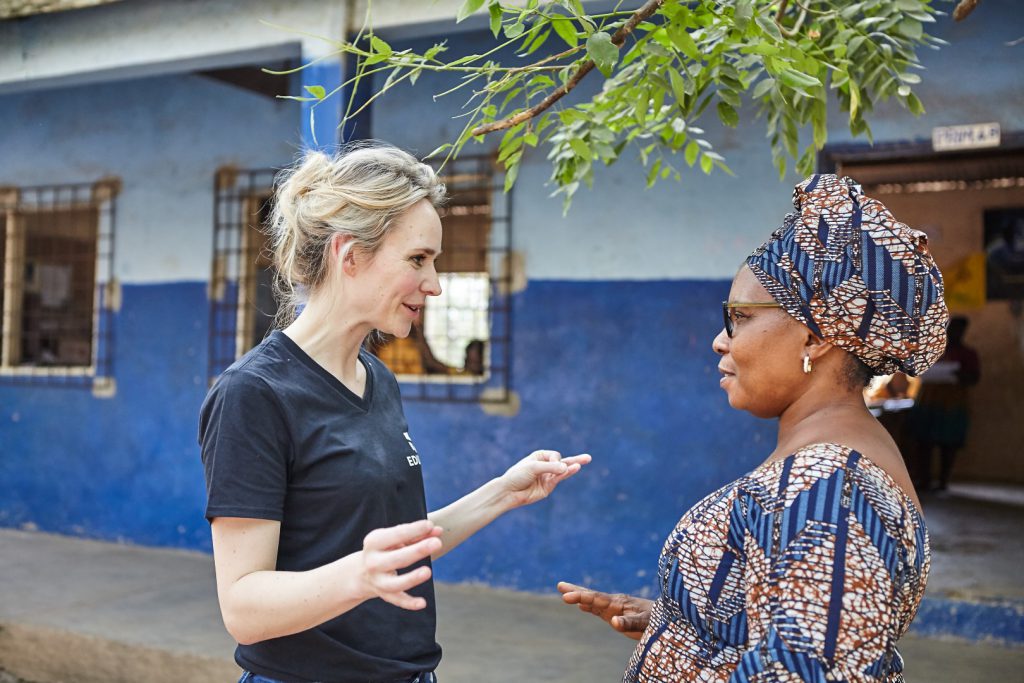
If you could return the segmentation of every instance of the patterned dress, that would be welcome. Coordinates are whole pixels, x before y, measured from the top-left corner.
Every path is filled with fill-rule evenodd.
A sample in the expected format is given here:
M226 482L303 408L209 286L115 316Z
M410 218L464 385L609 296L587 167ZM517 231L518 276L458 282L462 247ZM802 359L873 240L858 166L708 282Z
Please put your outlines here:
M721 681L731 683L902 682L903 661L894 644L911 623L923 594L930 561L926 524L911 500L882 469L854 450L834 444L814 444L786 458L767 463L708 496L686 513L665 543L658 567L662 593L654 604L650 622L625 672L624 682Z

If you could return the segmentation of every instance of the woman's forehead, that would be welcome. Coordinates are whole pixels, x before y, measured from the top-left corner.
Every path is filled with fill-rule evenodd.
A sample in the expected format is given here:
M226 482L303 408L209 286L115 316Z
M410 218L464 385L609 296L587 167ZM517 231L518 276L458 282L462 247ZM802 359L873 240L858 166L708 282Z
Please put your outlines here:
M730 301L740 301L752 303L757 302L772 302L773 299L769 293L754 275L748 266L744 264L735 277L732 284L730 292Z

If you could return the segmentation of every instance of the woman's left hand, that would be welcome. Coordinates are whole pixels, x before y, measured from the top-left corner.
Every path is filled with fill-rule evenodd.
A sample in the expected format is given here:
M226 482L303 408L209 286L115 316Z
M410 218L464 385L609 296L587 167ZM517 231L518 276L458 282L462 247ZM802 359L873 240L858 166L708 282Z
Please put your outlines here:
M548 450L539 450L532 453L508 469L498 480L509 498L512 508L530 504L546 498L561 482L579 472L582 466L590 462L592 457L587 453L564 458L557 452Z

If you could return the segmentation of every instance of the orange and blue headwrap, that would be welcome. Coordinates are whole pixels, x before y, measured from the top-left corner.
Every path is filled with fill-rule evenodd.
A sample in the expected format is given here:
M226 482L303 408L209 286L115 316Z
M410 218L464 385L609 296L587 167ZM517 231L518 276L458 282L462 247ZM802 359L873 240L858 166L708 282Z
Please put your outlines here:
M783 308L820 338L855 355L877 374L888 374L898 370L914 377L930 367L944 352L949 314L943 297L943 279L927 247L927 235L896 220L881 202L865 196L856 181L830 174L818 174L795 186L793 200L796 211L787 215L782 226L745 261L755 276Z

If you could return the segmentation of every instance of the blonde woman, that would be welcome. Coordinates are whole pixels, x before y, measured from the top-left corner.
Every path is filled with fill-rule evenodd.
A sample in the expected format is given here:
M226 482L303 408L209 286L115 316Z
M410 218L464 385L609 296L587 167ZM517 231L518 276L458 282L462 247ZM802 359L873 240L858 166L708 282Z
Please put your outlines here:
M442 228L437 211L446 191L434 172L405 152L381 143L350 148L335 157L313 151L279 179L271 227L280 292L289 311L302 302L302 312L231 366L211 389L200 414L200 440L206 475L219 603L226 627L239 644L235 655L246 683L305 682L432 681L442 651L435 641L435 611L431 563L506 511L540 500L591 460L587 454L564 458L554 451L536 451L493 480L441 510L427 514L419 454L403 413L398 384L387 368L361 345L373 329L404 338L422 313L427 297L441 294L435 263L441 249Z

